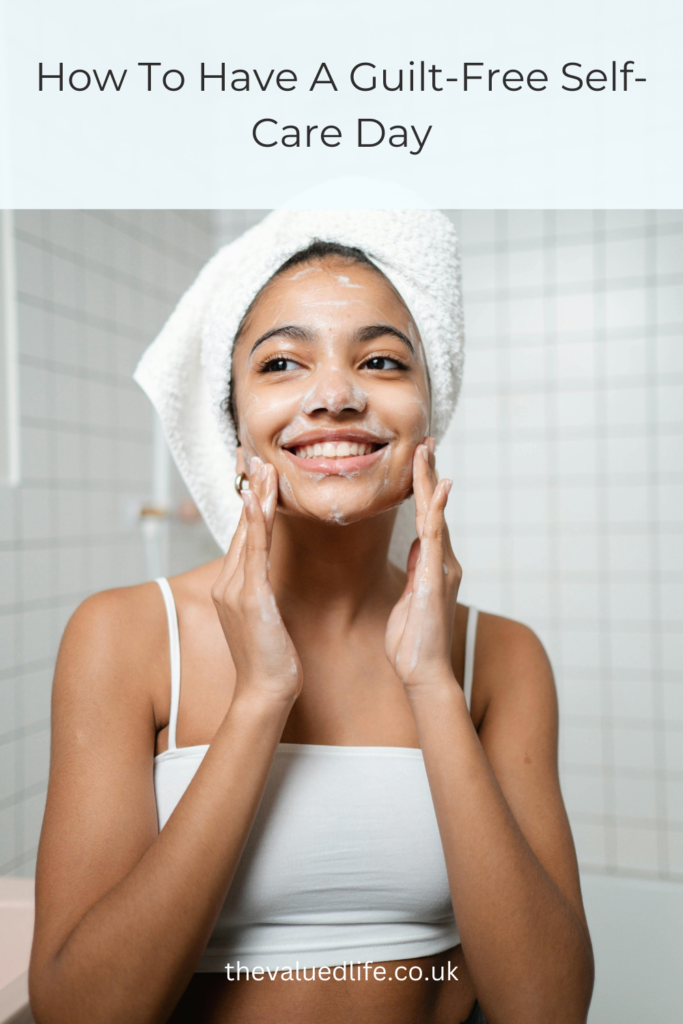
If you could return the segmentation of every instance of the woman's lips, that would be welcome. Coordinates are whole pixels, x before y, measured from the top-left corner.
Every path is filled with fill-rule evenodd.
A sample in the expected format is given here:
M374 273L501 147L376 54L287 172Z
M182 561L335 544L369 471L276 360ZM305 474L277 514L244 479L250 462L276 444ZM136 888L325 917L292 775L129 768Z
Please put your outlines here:
M379 461L388 446L385 444L366 454L360 455L348 455L329 457L323 455L302 457L295 454L286 448L282 449L286 456L297 468L307 472L318 474L339 475L347 473L360 471L371 467ZM371 447L367 443L366 448Z

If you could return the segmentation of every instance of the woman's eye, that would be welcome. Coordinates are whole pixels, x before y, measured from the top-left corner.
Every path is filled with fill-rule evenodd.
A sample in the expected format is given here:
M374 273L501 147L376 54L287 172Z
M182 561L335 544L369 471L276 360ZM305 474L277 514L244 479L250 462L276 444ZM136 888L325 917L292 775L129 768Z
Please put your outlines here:
M298 368L300 364L293 360L282 357L277 357L270 360L263 365L260 372L283 372Z
M385 370L406 369L405 365L393 358L386 356L378 356L371 358L364 363L365 367L372 370Z

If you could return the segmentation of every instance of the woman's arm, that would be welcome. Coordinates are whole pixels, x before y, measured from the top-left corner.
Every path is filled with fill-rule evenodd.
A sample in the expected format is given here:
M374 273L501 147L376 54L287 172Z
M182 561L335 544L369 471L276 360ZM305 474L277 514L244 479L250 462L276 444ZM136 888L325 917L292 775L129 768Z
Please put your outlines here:
M253 495L247 498L247 522L213 592L218 611L236 657L237 679L234 699L189 787L162 831L158 834L152 776L155 726L146 674L164 628L161 595L155 603L143 588L101 594L83 604L68 626L59 655L53 701L52 757L48 801L38 860L36 929L30 971L31 1006L38 1024L165 1021L195 969L226 894L258 807L276 746L301 682L297 656L276 615L271 622L280 660L268 654L267 635L263 645L254 644L253 614L270 595L267 580L267 531L260 504Z
M453 674L450 657L452 613L461 571L450 547L443 514L449 486L444 480L435 489L432 475L416 460L415 481L420 541L412 555L406 594L391 616L386 649L406 687L425 760L447 866L454 909L467 962L479 1000L490 1024L580 1024L586 1020L593 979L592 951L581 900L576 858L557 779L557 706L551 670L541 644L526 627L490 616L482 616L478 647L495 652L476 671L488 699L479 737L474 728L462 691Z

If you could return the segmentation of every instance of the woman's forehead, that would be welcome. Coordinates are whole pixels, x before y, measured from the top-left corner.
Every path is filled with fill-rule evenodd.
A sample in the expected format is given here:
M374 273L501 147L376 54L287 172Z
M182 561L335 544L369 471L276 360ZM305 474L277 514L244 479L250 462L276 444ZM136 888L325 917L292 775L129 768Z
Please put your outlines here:
M239 336L238 341L256 331L267 330L293 316L316 315L327 311L370 321L389 317L404 329L416 346L420 343L419 334L411 314L403 299L388 279L374 266L353 262L337 256L292 267L274 277L256 298L246 318Z

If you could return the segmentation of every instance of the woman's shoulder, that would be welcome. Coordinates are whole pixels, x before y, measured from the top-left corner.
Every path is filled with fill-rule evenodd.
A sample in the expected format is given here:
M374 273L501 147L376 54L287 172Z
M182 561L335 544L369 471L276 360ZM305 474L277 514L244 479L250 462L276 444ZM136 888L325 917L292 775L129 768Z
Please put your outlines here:
M478 616L474 665L473 710L482 718L492 705L501 706L539 705L539 701L554 708L556 704L555 689L551 665L543 643L535 631L527 625L514 619L480 610Z

